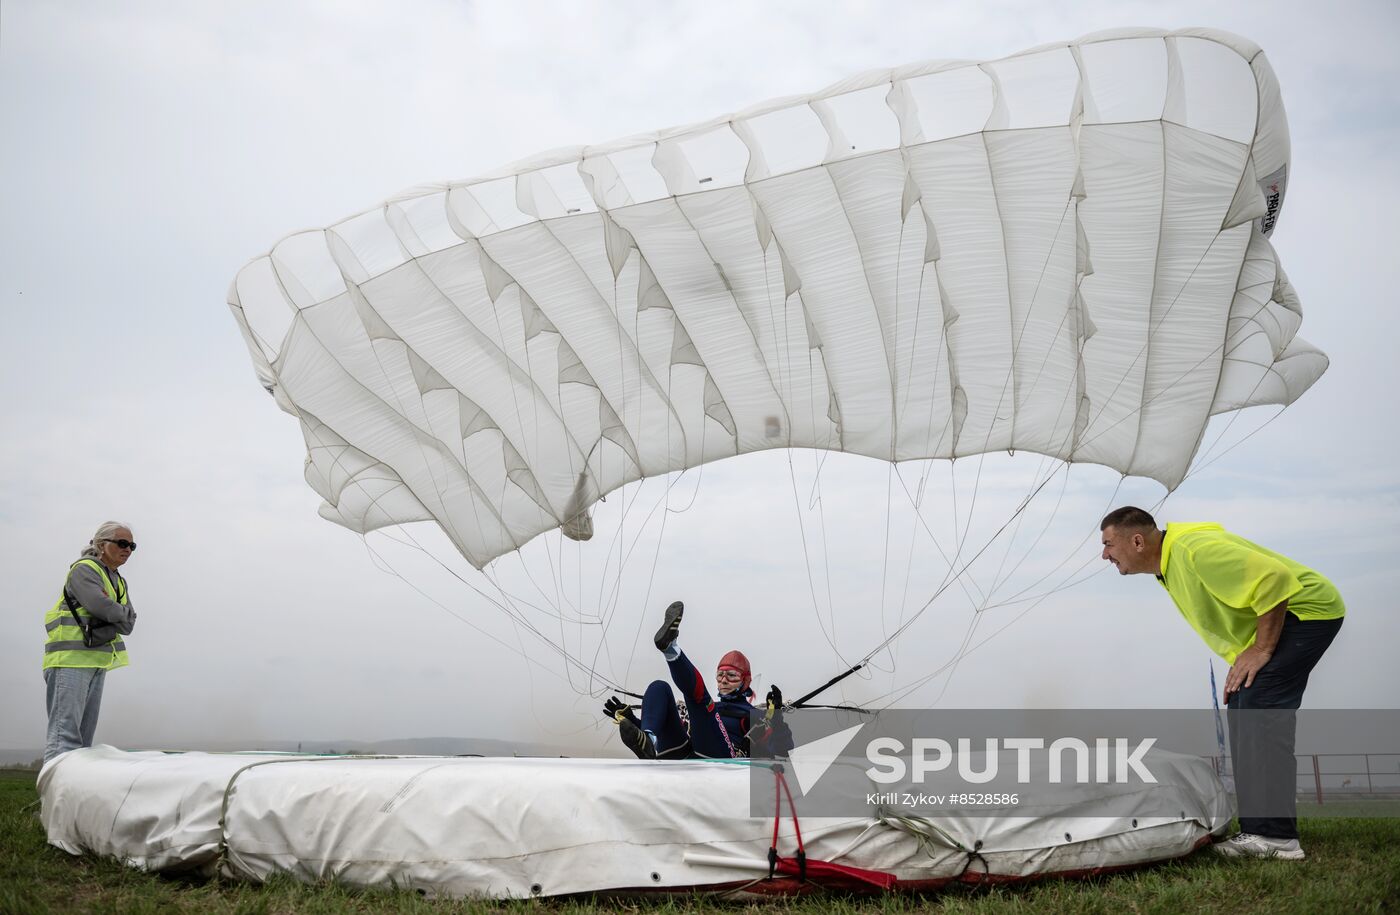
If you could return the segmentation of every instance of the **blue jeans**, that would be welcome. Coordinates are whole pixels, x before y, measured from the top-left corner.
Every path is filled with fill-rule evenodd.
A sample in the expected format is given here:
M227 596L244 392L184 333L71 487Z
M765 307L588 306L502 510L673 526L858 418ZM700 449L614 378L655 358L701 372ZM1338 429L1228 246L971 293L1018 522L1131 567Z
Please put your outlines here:
M46 703L48 718L44 762L69 750L92 745L98 718L106 670L101 668L76 668L56 667L43 670L46 687Z
M1328 620L1301 620L1288 613L1274 655L1256 674L1253 684L1232 694L1228 702L1228 716L1241 832L1287 840L1298 837L1296 813L1297 763L1295 755L1296 711L1300 706L1310 673L1340 630L1344 618Z

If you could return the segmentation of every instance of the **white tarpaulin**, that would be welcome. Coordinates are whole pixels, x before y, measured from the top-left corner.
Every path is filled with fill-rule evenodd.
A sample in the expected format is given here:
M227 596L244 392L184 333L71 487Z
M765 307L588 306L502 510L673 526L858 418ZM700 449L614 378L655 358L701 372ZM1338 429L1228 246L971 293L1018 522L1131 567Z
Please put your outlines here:
M798 885L792 876L764 882L774 818L751 816L749 767L721 762L653 762L588 759L417 757L315 757L257 754L129 752L102 746L73 751L53 759L39 775L42 815L50 843L73 854L94 853L152 871L193 869L260 881L281 870L307 881L336 880L355 885L391 885L446 896L528 897L590 892L734 888L748 884L751 892L791 892ZM930 887L953 880L1015 879L1135 865L1185 855L1230 822L1228 799L1207 760L1153 750L1148 758L1159 784L1133 789L1153 792L1153 805L1182 809L1179 817L1087 816L1089 802L1114 788L1090 784L1035 816L973 816L958 813L927 819L900 817L801 818L807 858L893 875L901 888ZM797 848L792 822L784 813L777 851L790 859Z

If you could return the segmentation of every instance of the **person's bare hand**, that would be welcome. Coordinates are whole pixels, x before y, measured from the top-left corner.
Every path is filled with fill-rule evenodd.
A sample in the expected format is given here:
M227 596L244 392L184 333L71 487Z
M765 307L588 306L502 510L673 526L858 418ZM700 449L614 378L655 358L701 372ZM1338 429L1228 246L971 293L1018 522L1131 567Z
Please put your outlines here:
M1256 675L1270 660L1272 654L1252 646L1238 655L1225 680L1224 696L1227 701L1231 695L1241 689L1252 686Z

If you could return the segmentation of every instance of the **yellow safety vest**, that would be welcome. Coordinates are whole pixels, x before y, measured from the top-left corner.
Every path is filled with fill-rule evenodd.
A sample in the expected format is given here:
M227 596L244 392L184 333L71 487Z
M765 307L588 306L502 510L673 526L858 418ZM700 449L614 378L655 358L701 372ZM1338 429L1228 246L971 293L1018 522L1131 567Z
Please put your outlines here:
M71 613L62 593L57 602L44 618L47 638L44 650L43 668L95 668L112 669L127 666L129 662L125 644L120 634L105 644L89 647L85 645L79 619L100 623L84 608L78 605ZM126 581L118 576L119 587L114 587L106 569L99 563L91 559L83 559L74 563L70 570L78 564L87 564L99 573L109 597L125 606L129 606Z
M1230 664L1257 639L1258 618L1287 599L1287 612L1302 620L1324 620L1344 617L1345 606L1335 586L1319 573L1289 558L1233 534L1214 523L1168 523L1162 544L1159 578L1183 616L1212 650Z

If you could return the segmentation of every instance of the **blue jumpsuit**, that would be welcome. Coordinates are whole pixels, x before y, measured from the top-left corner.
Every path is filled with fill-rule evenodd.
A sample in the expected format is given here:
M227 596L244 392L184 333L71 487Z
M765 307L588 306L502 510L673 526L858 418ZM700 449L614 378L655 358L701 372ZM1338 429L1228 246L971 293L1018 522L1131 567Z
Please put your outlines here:
M702 676L682 651L676 659L667 661L673 683L682 693L689 722L688 733L669 684L661 680L654 681L647 687L642 704L641 728L655 736L657 753L660 758L738 758L751 756L749 731L763 713L752 704L752 691L746 687L719 697L718 701L713 700ZM778 725L770 738L757 748L759 752L784 752L792 746L785 725Z

